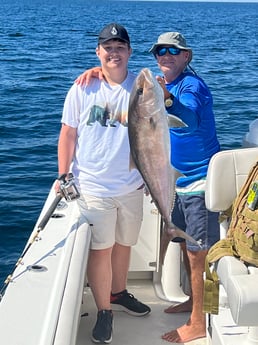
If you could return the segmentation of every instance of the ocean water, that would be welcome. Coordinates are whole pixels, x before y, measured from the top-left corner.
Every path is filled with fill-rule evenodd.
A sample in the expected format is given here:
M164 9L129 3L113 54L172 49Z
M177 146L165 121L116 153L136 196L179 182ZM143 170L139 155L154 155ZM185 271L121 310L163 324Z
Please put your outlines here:
M148 51L158 35L165 31L179 31L184 34L194 53L192 65L199 75L203 77L213 93L214 105L218 134L222 149L227 149L241 147L243 137L248 130L249 123L258 117L257 34L257 3L152 2L64 0L1 0L0 15L0 156L1 167L0 188L0 284L12 270L23 249L36 221L51 186L57 174L57 145L62 109L65 95L77 76L86 69L98 64L95 51L98 32L108 23L114 21L121 23L127 28L132 40L133 53L129 66L131 70L137 72L144 67L150 67L155 74L159 72L153 57Z

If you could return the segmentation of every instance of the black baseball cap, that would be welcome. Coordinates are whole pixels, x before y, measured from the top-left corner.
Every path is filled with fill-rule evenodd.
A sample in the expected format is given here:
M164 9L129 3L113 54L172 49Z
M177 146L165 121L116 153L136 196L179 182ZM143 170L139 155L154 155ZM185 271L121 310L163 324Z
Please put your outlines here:
M130 45L130 39L126 29L122 26L116 23L111 23L109 24L103 28L99 34L98 40L98 44L101 44L109 40L116 39L122 40Z

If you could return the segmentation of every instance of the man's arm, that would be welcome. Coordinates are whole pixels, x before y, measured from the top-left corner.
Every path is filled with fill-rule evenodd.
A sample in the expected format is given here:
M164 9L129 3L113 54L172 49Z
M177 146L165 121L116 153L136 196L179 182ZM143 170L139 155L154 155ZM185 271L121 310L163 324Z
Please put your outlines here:
M105 79L104 78L101 67L94 67L92 68L87 70L80 75L75 81L76 84L79 85L89 85L92 78L97 78L101 80Z

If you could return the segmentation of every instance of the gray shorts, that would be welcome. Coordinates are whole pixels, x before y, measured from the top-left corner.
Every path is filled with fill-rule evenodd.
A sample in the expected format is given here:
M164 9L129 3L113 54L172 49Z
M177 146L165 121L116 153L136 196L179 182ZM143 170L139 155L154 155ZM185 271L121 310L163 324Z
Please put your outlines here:
M122 196L109 198L103 198L82 194L78 202L81 214L87 220L89 224L92 224L91 249L99 250L109 248L113 246L115 242L116 242L122 245L129 246L135 245L137 242L141 226L143 215L143 188Z
M219 213L215 212L211 212L206 208L205 203L205 197L204 193L196 195L177 194L176 197L174 208L172 212L172 221L175 225L198 241L201 240L202 250L207 250L215 243L220 239L220 229L218 217L219 217ZM199 251L201 248L187 241L186 245L188 250L195 251ZM172 241L179 242L184 241L181 239L177 238Z

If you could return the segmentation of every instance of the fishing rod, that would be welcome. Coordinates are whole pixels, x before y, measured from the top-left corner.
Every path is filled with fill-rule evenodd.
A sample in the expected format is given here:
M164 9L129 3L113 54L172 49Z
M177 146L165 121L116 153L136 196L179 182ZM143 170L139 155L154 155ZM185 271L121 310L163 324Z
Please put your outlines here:
M20 264L21 264L24 257L34 242L38 237L40 232L44 229L48 222L58 205L62 198L64 197L66 201L70 202L80 197L78 190L75 185L74 180L73 173L63 174L58 178L59 184L59 189L57 193L55 198L51 204L49 208L39 223L36 230L34 235L30 237L30 239L27 245L22 254L16 263L12 274L8 275L8 276L4 282L4 284L0 291L0 302L4 292L7 286L12 280L15 268Z

